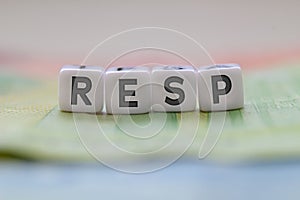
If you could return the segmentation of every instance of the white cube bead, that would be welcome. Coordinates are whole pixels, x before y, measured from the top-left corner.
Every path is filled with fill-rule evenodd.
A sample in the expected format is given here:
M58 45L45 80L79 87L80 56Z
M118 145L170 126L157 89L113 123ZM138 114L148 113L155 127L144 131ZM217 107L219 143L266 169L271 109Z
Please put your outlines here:
M198 83L199 105L201 111L222 111L235 109L242 108L244 104L243 82L242 78L242 74L240 66L236 64L223 64L221 65L217 65L206 67L202 67L198 69Z
M152 86L153 90L152 101L152 110L160 112L177 112L192 111L196 109L196 105L197 101L196 99L197 95L196 82L196 72L192 66L160 66L152 68Z
M147 67L138 66L136 67L114 67L110 68L106 71L105 78L105 95L106 112L110 114L133 114L146 113L150 111L151 103L151 96L150 69Z
M103 108L104 96L104 86L103 82L104 68L100 67L92 66L85 66L65 65L61 70L59 74L59 106L60 110L64 111L75 112L79 112L96 113L101 112Z

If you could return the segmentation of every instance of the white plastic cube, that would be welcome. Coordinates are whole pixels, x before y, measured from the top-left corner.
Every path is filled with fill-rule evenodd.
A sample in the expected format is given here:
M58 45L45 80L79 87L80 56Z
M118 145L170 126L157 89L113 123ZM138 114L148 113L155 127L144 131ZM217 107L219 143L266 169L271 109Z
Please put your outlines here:
M152 101L152 110L159 112L177 112L192 111L196 109L196 105L197 101L196 99L197 95L196 84L196 72L192 66L159 66L152 69L152 85L153 90Z
M207 67L202 67L198 69L198 83L199 105L201 111L223 111L242 108L244 104L243 82L241 69L238 64L224 64L220 65L216 65Z
M136 67L114 67L110 68L106 71L105 78L105 96L106 112L110 114L133 114L146 113L150 111L151 103L151 97L150 70L148 67L138 66Z
M95 66L87 66L65 65L61 70L59 74L59 107L61 111L77 112L98 113L102 111L103 107L104 97L104 86L103 82L104 68Z

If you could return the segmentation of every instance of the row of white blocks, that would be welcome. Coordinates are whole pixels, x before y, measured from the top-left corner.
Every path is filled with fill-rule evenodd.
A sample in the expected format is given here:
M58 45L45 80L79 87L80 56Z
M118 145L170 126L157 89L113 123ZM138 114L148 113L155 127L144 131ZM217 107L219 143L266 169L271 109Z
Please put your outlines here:
M106 70L104 68L95 66L79 66L71 65L63 66L59 75L59 106L61 111L76 112L101 113L105 102L106 113L113 114L131 114L146 113L151 111L160 112L180 112L196 110L198 101L200 111L222 111L242 108L244 104L244 100L242 74L240 66L236 64L223 64L211 66L195 68L190 66L159 66L151 68L142 66L132 67L113 67Z

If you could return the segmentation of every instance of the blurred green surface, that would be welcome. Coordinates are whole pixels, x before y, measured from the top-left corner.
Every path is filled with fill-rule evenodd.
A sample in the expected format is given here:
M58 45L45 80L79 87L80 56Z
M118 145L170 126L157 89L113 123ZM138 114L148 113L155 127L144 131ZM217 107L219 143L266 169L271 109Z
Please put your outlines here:
M300 76L299 63L283 64L275 68L248 72L244 72L245 104L244 109L226 112L226 119L222 134L216 146L207 158L217 162L250 162L292 159L299 159L300 155L300 100L299 96L300 90ZM74 118L84 124L87 132L97 131L94 125L88 123L94 123L95 116L89 114L74 114L59 111L57 107L57 83L52 81L37 81L11 75L0 75L1 88L0 97L0 159L15 158L29 160L54 161L70 161L81 162L93 160L82 144L77 133ZM193 126L193 118L197 117L199 128L195 140L186 153L184 157L196 158L210 122L212 113L192 112L188 113L169 113L164 115L160 113L154 113L143 115L122 116L102 115L96 116L99 123L104 127L109 139L119 143L123 148L139 152L144 152L161 147L174 137L182 119L190 119L191 126L187 125L185 132L189 138L193 131L188 128ZM155 120L165 116L165 122L158 135L154 136L150 141L136 140L128 136L120 129L116 123L126 125L131 118L140 126L148 125L151 117ZM105 154L113 159L123 159L108 150ZM171 151L165 151L160 157L169 156L176 148ZM96 140L94 144L101 146L103 141Z

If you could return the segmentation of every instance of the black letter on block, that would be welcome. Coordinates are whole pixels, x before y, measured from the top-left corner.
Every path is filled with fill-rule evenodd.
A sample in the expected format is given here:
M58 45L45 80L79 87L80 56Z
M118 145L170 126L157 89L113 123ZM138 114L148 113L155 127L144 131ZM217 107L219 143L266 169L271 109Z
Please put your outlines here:
M229 77L225 75L216 75L211 77L212 84L213 100L214 104L219 104L219 97L220 95L224 95L228 94L231 90L232 89L232 85L231 81ZM218 86L218 82L220 82L220 81L224 82L226 84L224 89L219 89Z
M72 88L71 101L71 105L77 105L77 96L79 95L82 99L86 105L92 105L90 101L86 95L91 89L92 85L92 83L90 79L86 77L80 77L72 76ZM83 83L87 86L84 88L78 88L78 84L80 83Z
M138 102L136 101L125 101L125 96L135 96L135 90L125 90L125 85L136 85L137 83L137 79L119 79L119 106L122 107L138 107Z
M172 99L168 97L165 98L165 102L169 104L170 105L175 106L180 104L184 101L185 97L185 93L184 92L181 88L172 87L169 85L173 82L180 83L182 86L184 79L181 78L176 76L170 76L172 77L167 78L164 83L164 87L167 92L174 93L179 95L179 98L177 99Z

